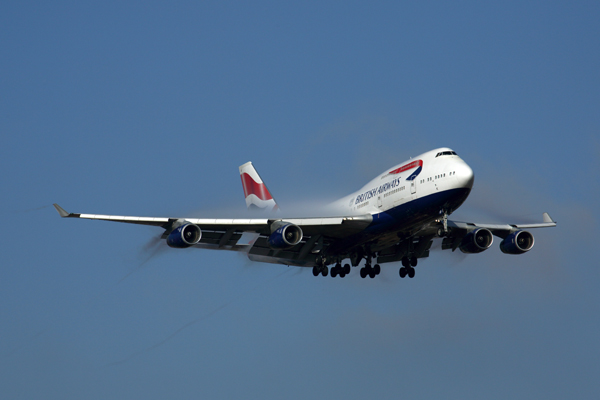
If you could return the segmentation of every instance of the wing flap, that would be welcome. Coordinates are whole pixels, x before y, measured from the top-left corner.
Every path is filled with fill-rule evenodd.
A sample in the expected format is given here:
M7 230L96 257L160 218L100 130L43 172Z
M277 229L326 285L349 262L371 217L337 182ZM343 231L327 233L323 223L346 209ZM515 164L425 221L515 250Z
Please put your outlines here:
M283 221L293 223L301 227L305 235L311 236L316 235L321 235L333 238L343 238L360 232L370 225L373 219L372 215L360 215L356 216L335 217L317 218L302 218L280 219Z
M416 236L402 241L395 245L385 249L379 252L377 260L378 264L396 262L400 261L411 254L418 258L425 258L429 257L430 249L433 242L433 235L426 235L422 236Z

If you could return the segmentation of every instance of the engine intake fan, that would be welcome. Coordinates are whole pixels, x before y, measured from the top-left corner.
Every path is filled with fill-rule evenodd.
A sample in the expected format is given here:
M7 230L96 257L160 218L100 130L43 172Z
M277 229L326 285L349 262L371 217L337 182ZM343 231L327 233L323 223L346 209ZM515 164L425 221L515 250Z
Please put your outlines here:
M271 248L276 249L285 249L293 247L300 242L303 236L303 233L300 227L294 224L281 221L277 221L272 224L271 229L274 230L268 238L268 243Z
M505 238L500 244L500 248L503 253L508 254L522 254L528 251L533 247L534 243L534 238L532 234L526 231L516 231Z
M478 253L482 252L486 250L492 245L493 241L493 236L491 232L487 229L483 228L478 228L468 233L463 239L459 247L463 253L472 254Z
M169 234L167 238L167 242L168 246L175 248L187 248L198 243L200 241L202 234L200 229L197 225L189 223L180 226L175 229Z

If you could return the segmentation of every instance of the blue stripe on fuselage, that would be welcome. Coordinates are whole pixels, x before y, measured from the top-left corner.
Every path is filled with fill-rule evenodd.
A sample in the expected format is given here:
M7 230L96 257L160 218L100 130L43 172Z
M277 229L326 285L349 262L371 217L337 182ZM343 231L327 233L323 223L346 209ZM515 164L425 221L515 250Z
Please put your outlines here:
M440 217L439 213L442 208L446 208L449 214L455 210L465 201L471 190L467 188L447 190L419 198L400 205L383 212L373 214L373 222L363 231L347 238L333 243L329 250L334 254L340 253L344 254L357 246L361 246L382 237L396 234L396 232L404 232L408 233L419 229L424 225Z
M371 234L389 230L410 228L414 225L418 225L435 219L439 217L439 212L443 207L451 212L457 209L466 199L470 193L470 189L463 188L452 189L422 197L400 205L383 212L373 215L373 222L362 232Z
M345 253L356 247L378 239L380 237L392 234L396 232L408 232L417 230L426 224L440 217L439 212L442 208L446 208L450 213L458 208L466 199L470 192L470 188L460 188L443 191L416 199L380 213L372 215L373 221L366 229L361 232L342 240L336 241L330 248L331 254Z

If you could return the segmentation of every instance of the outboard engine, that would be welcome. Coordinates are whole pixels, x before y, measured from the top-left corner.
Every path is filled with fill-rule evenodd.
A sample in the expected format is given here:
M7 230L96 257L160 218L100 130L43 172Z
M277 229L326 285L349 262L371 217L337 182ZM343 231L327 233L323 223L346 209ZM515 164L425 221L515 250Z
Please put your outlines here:
M167 242L168 246L175 248L187 248L198 243L201 238L201 230L197 225L189 223L180 226L175 229L169 234L167 238Z
M528 251L533 247L534 243L534 238L532 234L526 231L517 231L512 233L503 240L500 244L500 248L503 253L508 254L522 254Z
M276 228L271 234L268 239L269 246L274 249L285 249L293 247L300 242L303 236L303 233L300 227L294 224L283 222L285 221L279 221L272 224L272 229Z
M459 247L463 253L471 254L483 252L483 251L488 249L492 244L493 240L493 236L491 232L487 229L483 228L479 228L472 231L465 235Z

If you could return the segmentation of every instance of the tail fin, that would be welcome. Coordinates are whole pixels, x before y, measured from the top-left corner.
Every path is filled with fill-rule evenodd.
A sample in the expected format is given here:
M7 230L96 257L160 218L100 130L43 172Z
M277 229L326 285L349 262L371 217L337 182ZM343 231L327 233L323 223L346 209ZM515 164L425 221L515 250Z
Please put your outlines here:
M248 209L259 209L273 211L278 210L278 206L264 183L255 169L251 162L247 162L239 167L241 179L244 191L245 199Z

